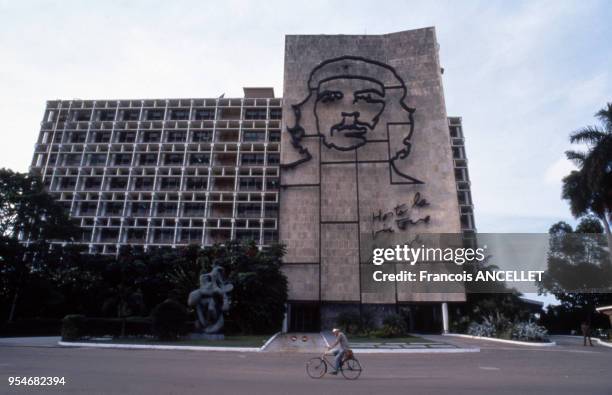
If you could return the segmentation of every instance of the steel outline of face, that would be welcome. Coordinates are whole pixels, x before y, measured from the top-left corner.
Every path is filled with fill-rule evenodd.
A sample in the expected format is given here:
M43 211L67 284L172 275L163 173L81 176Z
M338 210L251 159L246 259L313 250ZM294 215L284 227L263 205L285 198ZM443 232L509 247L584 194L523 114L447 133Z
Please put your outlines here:
M303 139L309 137L318 137L327 148L332 148L342 151L354 150L366 144L368 140L364 138L359 139L359 135L355 135L359 140L358 144L350 146L344 149L326 141L325 137L320 131L315 107L318 103L318 87L323 81L342 78L367 80L375 82L383 87L386 99L388 99L386 93L391 90L399 90L399 96L392 99L398 101L399 105L407 114L406 121L387 122L387 126L392 124L399 125L409 125L409 130L402 138L400 146L395 147L394 152L390 146L388 163L394 174L409 181L391 182L393 184L423 184L425 183L401 171L397 166L397 162L406 159L410 154L412 146L411 140L414 129L414 115L415 109L407 105L404 100L407 95L407 88L405 82L393 67L379 61L358 56L346 55L328 59L318 64L311 72L307 83L309 94L301 101L290 106L296 119L293 126L285 126L290 138L290 143L301 157L289 163L280 164L282 169L291 169L311 160L313 156L307 147L302 144ZM314 101L314 106L311 110L315 118L317 133L313 135L308 133L302 125L302 117L307 113L302 110L310 101ZM326 78L317 78L329 71L329 67L333 67L337 65L337 71ZM377 124L385 108L373 118ZM353 70L353 65L358 69L356 74ZM383 79L384 83L378 80Z
M320 81L315 92L314 114L318 133L321 137L324 145L329 148L333 148L342 151L348 151L356 149L367 143L367 135L374 131L386 106L384 85L376 79L363 76L354 76L338 75ZM356 81L360 86L354 87ZM332 122L325 122L328 118Z

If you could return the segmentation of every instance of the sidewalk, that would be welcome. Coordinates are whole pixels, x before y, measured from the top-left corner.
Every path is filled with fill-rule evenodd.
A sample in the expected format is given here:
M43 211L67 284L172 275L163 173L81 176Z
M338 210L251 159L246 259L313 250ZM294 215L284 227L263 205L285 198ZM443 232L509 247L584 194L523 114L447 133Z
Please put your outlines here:
M54 337L10 337L0 338L0 347L58 347L58 343L61 339L61 337L58 336Z

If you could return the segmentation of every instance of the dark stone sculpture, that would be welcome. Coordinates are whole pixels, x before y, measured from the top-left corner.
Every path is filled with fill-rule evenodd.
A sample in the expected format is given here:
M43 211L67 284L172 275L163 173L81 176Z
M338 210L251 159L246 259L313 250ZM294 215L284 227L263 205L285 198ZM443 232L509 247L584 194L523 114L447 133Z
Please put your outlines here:
M224 318L223 313L229 311L231 301L229 294L233 289L233 284L225 282L223 268L215 264L210 272L200 274L200 287L189 294L188 301L188 305L195 308L197 316L196 326L200 333L207 334L220 334L224 325Z

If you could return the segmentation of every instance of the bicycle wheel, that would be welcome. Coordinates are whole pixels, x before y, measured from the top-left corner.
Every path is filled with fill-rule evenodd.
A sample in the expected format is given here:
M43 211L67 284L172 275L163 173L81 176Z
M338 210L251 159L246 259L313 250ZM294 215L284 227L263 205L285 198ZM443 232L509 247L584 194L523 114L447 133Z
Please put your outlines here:
M322 358L316 357L309 360L306 365L306 369L307 373L311 378L318 379L322 377L327 371L327 364Z
M360 375L362 371L361 365L357 359L352 358L347 360L343 363L341 368L342 374L346 379L353 380L357 379Z

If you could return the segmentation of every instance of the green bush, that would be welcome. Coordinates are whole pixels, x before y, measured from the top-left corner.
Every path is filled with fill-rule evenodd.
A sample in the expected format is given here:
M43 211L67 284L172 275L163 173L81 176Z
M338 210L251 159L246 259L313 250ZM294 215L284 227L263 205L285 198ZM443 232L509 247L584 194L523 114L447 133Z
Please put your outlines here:
M186 308L179 303L171 299L167 299L155 307L152 312L152 330L155 336L162 340L176 340L183 332L184 325L187 315Z
M381 330L383 337L397 337L405 335L407 332L407 327L405 318L399 314L391 314L384 318L383 323Z
M73 315L66 315L62 321L62 327L61 332L62 340L67 341L72 341L80 339L84 335L85 329L85 325L86 317L82 315Z
M336 319L336 323L339 329L348 334L355 334L359 331L360 327L360 317L358 312L346 311L338 314Z
M514 324L512 328L511 335L512 339L524 341L538 341L543 342L549 340L548 332L545 328L532 322L519 322Z

